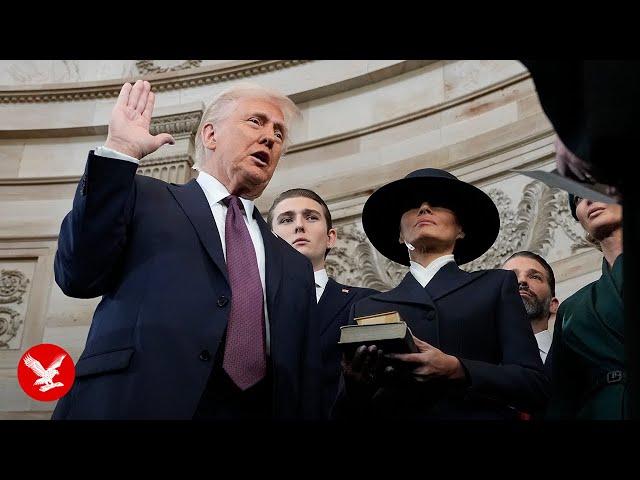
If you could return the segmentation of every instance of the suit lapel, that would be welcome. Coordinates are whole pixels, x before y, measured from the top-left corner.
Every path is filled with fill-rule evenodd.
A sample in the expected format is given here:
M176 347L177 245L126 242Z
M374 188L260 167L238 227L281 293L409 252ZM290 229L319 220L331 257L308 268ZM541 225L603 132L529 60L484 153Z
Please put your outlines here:
M602 276L591 287L592 298L590 303L593 307L595 314L607 327L615 333L616 337L622 341L624 338L624 310L623 301L621 295L621 288L617 285L622 285L622 276L620 271L622 264L622 259L618 258L614 263L614 267L610 269L605 259L603 259L602 270ZM618 282L615 281L614 273L619 278Z
M176 200L192 224L205 249L228 283L227 269L219 234L210 206L202 189L195 179L184 185L168 185L169 190Z
M405 276L399 285L395 288L389 291L373 295L370 298L374 300L380 300L386 302L409 304L418 304L428 306L435 308L431 297L413 276L409 271Z
M461 270L453 261L444 265L435 275L425 288L433 300L435 301L476 280L486 273L486 271L482 271L469 273Z
M348 292L343 292L344 286L329 278L328 282L318 304L317 310L320 318L320 333L323 334L334 322L335 317L354 296L354 290L350 288Z
M283 261L281 252L275 236L271 231L256 207L254 207L253 216L259 226L263 241L265 253L265 281L267 302L267 306L269 314L269 321L270 325L274 325L276 318L275 311L276 299L281 286L281 282L283 273Z
M403 318L409 326L414 336L431 344L436 347L440 346L439 331L439 320L436 307L432 298L428 291L424 289L410 272L405 275L401 283L393 290L368 297L372 300L379 300L396 304L418 306L418 312L413 313L409 310L409 318ZM394 308L389 308L389 310L394 310Z

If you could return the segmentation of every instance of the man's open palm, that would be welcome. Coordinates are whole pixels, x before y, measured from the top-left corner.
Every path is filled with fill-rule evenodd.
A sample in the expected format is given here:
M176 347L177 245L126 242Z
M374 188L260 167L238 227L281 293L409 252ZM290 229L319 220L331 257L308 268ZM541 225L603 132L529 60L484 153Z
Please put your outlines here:
M146 81L138 80L135 84L125 83L122 88L111 114L108 135L105 147L109 148L133 157L139 159L155 151L168 142L174 145L175 141L172 136L166 133L162 133L154 136L150 134L149 129L155 101L155 95L151 90L151 84Z

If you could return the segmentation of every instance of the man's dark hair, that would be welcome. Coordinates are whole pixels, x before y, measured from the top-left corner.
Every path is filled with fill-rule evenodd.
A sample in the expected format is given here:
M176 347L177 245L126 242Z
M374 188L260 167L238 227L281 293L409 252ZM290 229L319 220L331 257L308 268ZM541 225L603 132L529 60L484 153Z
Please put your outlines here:
M327 228L327 233L332 227L332 221L331 214L325 201L317 194L311 190L300 188L294 188L281 193L274 201L268 212L267 220L270 228L272 228L273 217L273 213L278 204L284 200L291 198L297 198L302 197L311 199L318 203L322 206L323 212L326 220Z
M548 285L549 285L552 296L555 296L555 277L552 269L545 259L539 255L530 251L520 251L515 253L508 258L503 262L503 265L507 263L510 260L517 257L524 257L532 259L536 261L543 266L547 273Z

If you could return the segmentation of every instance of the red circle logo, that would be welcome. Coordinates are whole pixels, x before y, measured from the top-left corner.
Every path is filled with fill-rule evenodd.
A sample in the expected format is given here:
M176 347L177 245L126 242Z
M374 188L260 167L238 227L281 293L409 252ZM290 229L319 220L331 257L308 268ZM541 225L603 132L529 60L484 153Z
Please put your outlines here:
M39 344L28 349L21 358L17 368L17 375L19 383L26 394L38 401L56 401L69 391L75 379L75 367L73 361L67 352L59 346L52 344Z

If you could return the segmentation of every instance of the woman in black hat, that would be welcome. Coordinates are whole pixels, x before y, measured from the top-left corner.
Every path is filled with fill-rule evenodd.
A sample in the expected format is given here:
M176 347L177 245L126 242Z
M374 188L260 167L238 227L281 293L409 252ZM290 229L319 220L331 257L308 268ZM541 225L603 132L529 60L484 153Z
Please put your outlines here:
M513 418L520 412L538 412L546 406L548 384L513 272L499 269L467 273L457 267L480 256L495 242L500 226L498 211L492 200L481 190L458 179L446 171L435 169L421 169L378 189L365 203L362 220L365 232L378 251L391 260L410 267L410 271L396 288L362 300L352 307L351 318L397 310L410 328L420 353L387 355L374 345L359 348L351 361L343 359L343 383L334 408L334 417L439 418L461 419L484 418Z
M597 244L603 253L602 275L598 280L587 285L562 302L557 313L551 352L552 360L552 387L547 417L557 419L600 419L617 420L630 418L631 406L625 368L624 333L624 316L622 296L623 284L623 256L622 205L596 202L569 195L569 203L573 216L587 232L591 241Z

